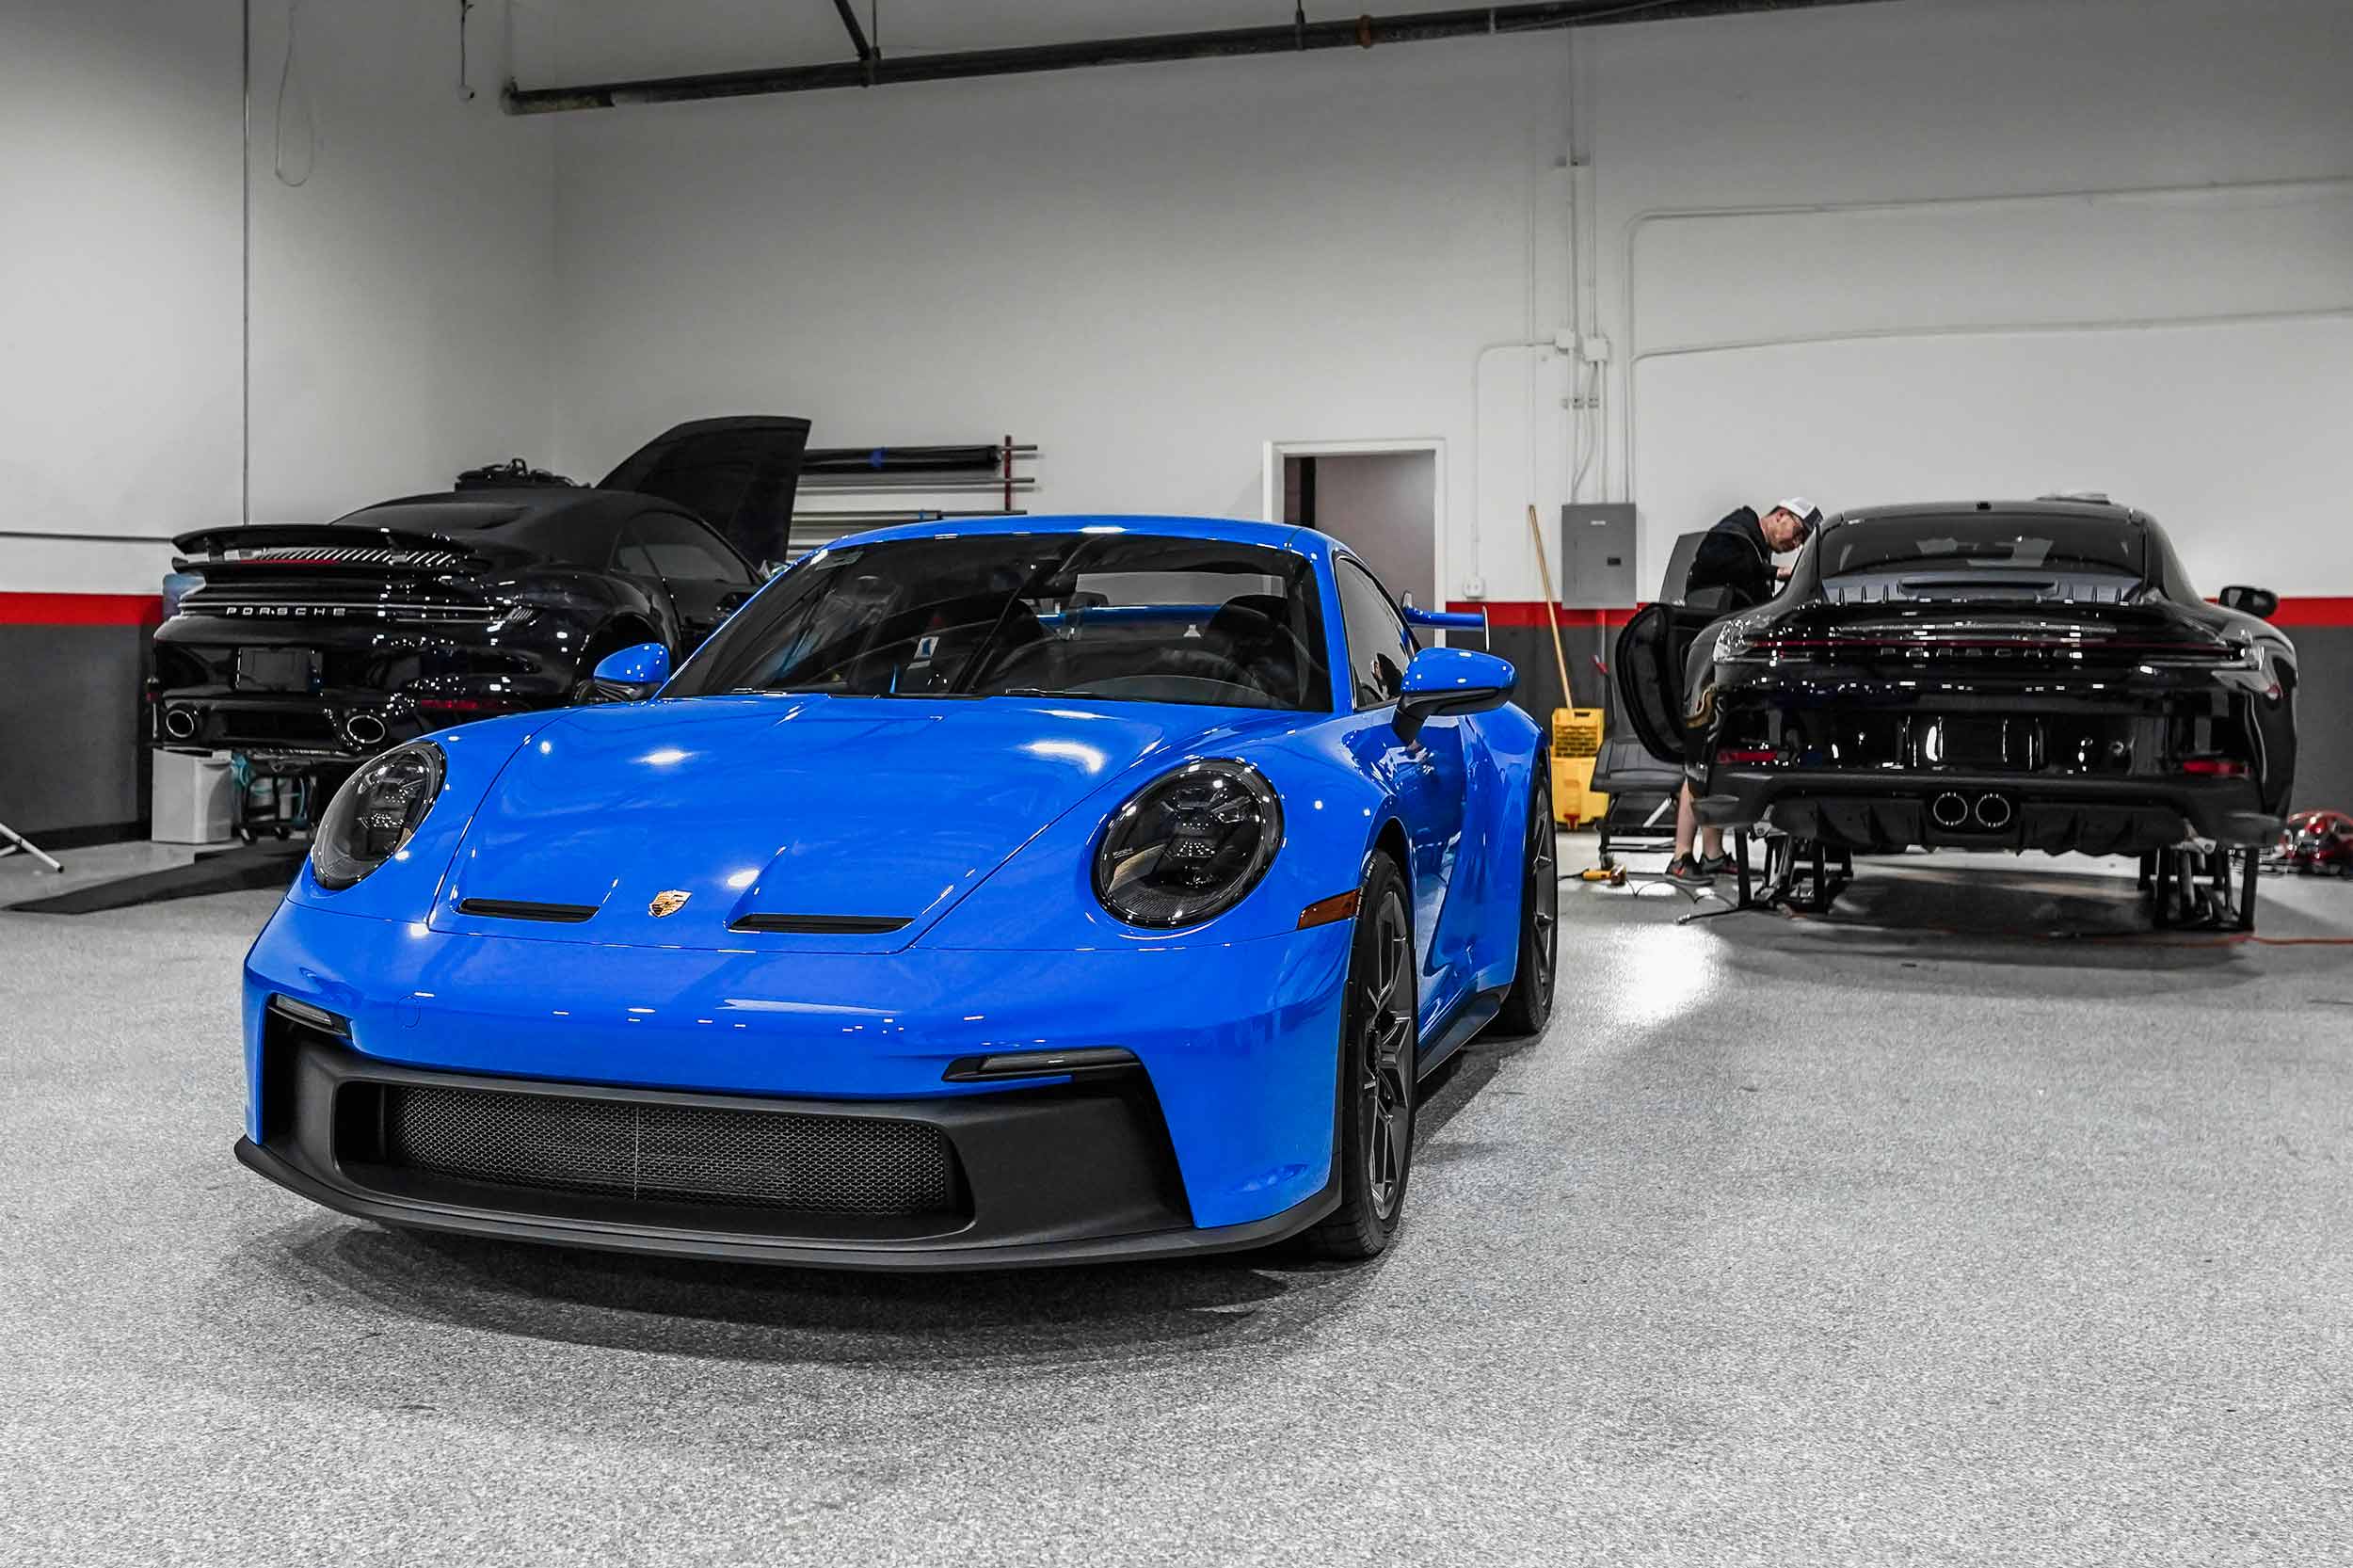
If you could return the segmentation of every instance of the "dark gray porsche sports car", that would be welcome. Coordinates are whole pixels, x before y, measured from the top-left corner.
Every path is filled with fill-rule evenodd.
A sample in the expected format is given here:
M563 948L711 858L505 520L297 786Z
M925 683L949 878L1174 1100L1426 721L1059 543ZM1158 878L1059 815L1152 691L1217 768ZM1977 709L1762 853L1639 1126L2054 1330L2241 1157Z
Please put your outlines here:
M1616 671L1625 713L1649 752L1685 767L1704 824L1761 825L1848 852L1888 852L1917 845L2137 855L2159 886L2159 912L2188 913L2185 893L2276 839L2295 774L2297 656L2290 639L2262 618L2277 599L2256 588L2226 588L2217 606L2201 599L2154 520L2119 504L2050 500L1913 505L1849 512L1825 521L1799 556L1784 589L1766 604L1726 615L1719 605L1657 603L1639 611L1618 638Z

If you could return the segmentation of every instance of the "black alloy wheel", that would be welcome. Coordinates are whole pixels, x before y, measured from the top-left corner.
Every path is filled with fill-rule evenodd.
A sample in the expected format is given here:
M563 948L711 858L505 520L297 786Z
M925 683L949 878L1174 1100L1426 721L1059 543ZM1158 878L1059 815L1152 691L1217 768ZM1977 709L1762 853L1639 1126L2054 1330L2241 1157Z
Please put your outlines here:
M1539 759L1540 773L1531 790L1521 902L1518 962L1513 981L1497 1016L1497 1028L1510 1035L1540 1034L1548 1022L1556 993L1559 936L1559 881L1555 833L1546 764Z
M1307 1250L1314 1256L1341 1259L1369 1258L1385 1249L1397 1227L1408 1185L1417 1110L1417 1002L1412 927L1401 875L1385 855L1375 855L1362 883L1344 999L1334 1157L1340 1189L1339 1207L1305 1235Z

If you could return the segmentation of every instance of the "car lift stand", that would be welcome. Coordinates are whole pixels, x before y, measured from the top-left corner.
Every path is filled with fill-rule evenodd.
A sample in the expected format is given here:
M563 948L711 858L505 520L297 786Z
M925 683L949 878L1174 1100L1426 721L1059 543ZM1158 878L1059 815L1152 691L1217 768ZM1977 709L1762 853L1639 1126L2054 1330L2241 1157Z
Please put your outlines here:
M1737 879L1736 902L1724 908L1685 915L1680 922L1742 911L1785 908L1794 913L1826 915L1839 895L1854 879L1851 852L1828 849L1820 840L1797 838L1783 832L1739 827L1728 829ZM1764 854L1761 867L1752 866L1751 838L1762 840Z

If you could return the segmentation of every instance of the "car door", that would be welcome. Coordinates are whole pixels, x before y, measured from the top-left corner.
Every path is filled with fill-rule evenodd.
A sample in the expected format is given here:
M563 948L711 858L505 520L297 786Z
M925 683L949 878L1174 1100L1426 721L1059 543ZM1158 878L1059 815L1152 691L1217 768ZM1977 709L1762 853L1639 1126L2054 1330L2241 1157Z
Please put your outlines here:
M1705 619L1671 603L1656 602L1638 609L1616 637L1612 654L1612 669L1622 713L1645 751L1661 762L1679 765L1688 761L1686 668L1689 652Z
M1703 632L1728 610L1715 588L1687 595L1686 583L1705 533L1681 535L1670 555L1659 601L1640 608L1621 631L1613 646L1611 669L1623 714L1646 751L1661 762L1680 765L1689 760L1692 742L1689 721L1693 695L1687 690L1692 649Z
M1418 646L1390 596L1366 568L1350 556L1336 556L1334 564L1350 667L1337 685L1366 721L1350 731L1349 745L1359 765L1388 788L1398 803L1409 841L1407 878L1412 894L1419 984L1419 1021L1426 1039L1431 1026L1456 1004L1468 982L1467 956L1477 922L1462 915L1450 901L1465 823L1465 720L1456 715L1427 720L1414 743L1401 741L1393 726L1394 708L1402 689L1403 672Z
M711 529L698 520L678 513L648 512L632 520L628 531L641 548L671 600L682 630L681 654L690 652L750 596L758 581L750 566Z

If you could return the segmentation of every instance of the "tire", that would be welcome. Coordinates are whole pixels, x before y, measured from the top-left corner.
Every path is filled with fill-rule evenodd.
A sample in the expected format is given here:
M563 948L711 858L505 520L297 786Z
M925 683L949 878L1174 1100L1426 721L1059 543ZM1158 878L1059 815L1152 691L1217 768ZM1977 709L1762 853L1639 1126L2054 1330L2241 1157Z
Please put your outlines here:
M1538 775L1531 789L1518 922L1518 958L1513 980L1495 1021L1498 1032L1512 1035L1533 1035L1542 1033L1551 1016L1557 980L1559 879L1547 770L1540 757Z
M1304 1249L1312 1256L1342 1260L1367 1259L1385 1250L1401 1216L1410 1172L1416 1115L1417 990L1411 919L1402 876L1386 855L1373 856L1360 888L1347 979L1339 1046L1334 1153L1341 1195L1339 1207L1303 1236Z

